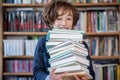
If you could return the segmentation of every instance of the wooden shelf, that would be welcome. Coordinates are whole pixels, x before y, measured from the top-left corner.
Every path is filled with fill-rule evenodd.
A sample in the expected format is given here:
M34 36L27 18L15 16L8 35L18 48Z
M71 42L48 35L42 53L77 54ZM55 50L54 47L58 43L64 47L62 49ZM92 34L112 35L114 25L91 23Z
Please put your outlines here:
M23 72L19 73L15 72L17 73L7 72L3 72L3 75L6 76L33 76L33 73L29 72Z
M3 32L4 35L47 35L47 32ZM85 35L91 35L92 36L93 35L98 36L102 35L101 36L105 35L106 36L113 36L111 35L115 36L113 35L119 35L120 33L120 32L88 32L90 33L85 33Z
M35 57L31 56L5 56L2 58L7 59L33 59Z
M5 56L2 58L7 59L33 59L35 57L33 56ZM107 60L112 59L119 59L120 57L118 56L91 56L92 59L109 59Z
M2 6L7 8L11 8L22 7L45 7L45 4L13 4L3 3Z
M105 7L110 6L115 6L113 7L118 6L120 5L119 3L82 3L80 4L74 4L74 6L79 7L104 7L107 6Z
M118 56L91 56L91 59L94 60L118 60L120 57Z
M89 33L85 33L85 35L92 36L112 36L119 35L120 33L120 32L87 32Z
M47 32L3 32L4 35L47 35Z
M75 7L98 7L111 6L115 6L113 7L118 6L120 5L120 3L82 3L80 4L74 4ZM11 8L22 7L45 7L45 4L15 4L3 3L2 6L7 8Z

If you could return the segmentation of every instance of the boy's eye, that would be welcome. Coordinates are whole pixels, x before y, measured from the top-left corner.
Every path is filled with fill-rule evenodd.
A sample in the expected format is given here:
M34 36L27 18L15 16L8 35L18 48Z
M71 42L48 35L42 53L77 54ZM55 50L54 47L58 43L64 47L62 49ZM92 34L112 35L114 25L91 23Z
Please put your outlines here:
M72 18L67 18L67 20L72 20Z
M57 20L62 20L62 18L57 18Z

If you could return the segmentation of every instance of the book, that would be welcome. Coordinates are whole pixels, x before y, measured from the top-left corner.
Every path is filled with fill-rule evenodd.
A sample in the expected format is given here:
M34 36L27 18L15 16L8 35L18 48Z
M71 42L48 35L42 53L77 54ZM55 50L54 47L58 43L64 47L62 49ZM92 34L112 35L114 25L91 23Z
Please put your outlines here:
M55 54L58 52L68 49L66 50L73 50L77 51L82 54L87 55L88 55L88 53L87 49L82 49L80 46L73 44L65 46L63 46L63 47L52 50L48 49L48 51L50 55Z
M46 41L46 46L47 44L46 49L48 49L57 45L58 45L64 41L48 41L47 43Z
M84 32L83 31L75 30L69 30L61 29L63 30L58 29L54 29L49 31L48 32L46 40L53 39L64 39L62 40L67 39L65 40L69 39L67 40L72 39L78 39L80 41L84 40L83 39L83 34Z
M54 62L50 62L51 66L51 67L56 66L63 65L61 64L66 64L73 61L74 62L78 62L85 65L89 66L89 61L88 60L83 58L76 55L72 56L71 56L67 58Z
M62 51L58 53L51 55L49 61L52 62L64 59L69 57L72 56L76 55L82 57L82 58L86 58L87 56L76 51L72 50L64 50L66 51Z
M74 65L62 67L56 68L55 73L60 73L67 72L70 73L68 72L78 71L83 72L81 71L86 71L86 73L89 73L89 70L85 68L79 64L78 65Z
M57 45L49 49L47 49L50 55L62 50L68 49L69 48L73 48L73 50L78 50L78 51L87 55L88 55L88 51L87 50L84 46L83 44L78 44L73 41L69 40L65 42L64 42L59 45Z
M87 77L87 79L92 79L92 77L93 76L89 75L89 70L87 69L83 66L79 64L75 65L66 66L57 68L56 67L55 73L58 74L65 72L68 72L67 75L68 76L78 75L80 77L84 77L82 76ZM51 69L52 69L52 68L51 67Z
M118 63L114 63L111 62L107 63L94 63L93 65L95 72L96 75L95 76L96 79L94 80L99 79L108 80L106 79L110 80L118 80L116 79L115 79L117 74L117 68L116 70L117 64Z
M61 41L62 43L58 45L54 46L56 47L52 47L48 50L52 50L65 46L72 44L76 44L83 47L85 46L82 44L78 44L79 42L78 43L74 41L70 40L66 40L68 41ZM49 46L47 44L46 42L46 46ZM55 42L57 41L52 41Z
M90 75L91 74L84 72L86 71L80 71L82 72L78 71L76 72L72 72L67 74L66 77L67 77L71 76L76 75L80 77L86 77L87 80L94 78Z
M72 40L78 43L78 42L83 41L77 38L68 38L70 39L66 38L52 38L47 41L53 41L51 42L55 41L53 42L59 41L60 43L60 41L64 42L70 40Z
M70 39L76 38L77 40L77 38L81 40L82 39L82 35L69 34L58 34L54 33L53 35L53 33L48 36L51 38L62 38L65 39L63 38L67 39L65 38Z
M69 34L80 34L84 35L85 32L83 31L77 30L73 30L61 29L56 29L54 28L53 30L49 30L49 33L48 34L54 33L59 34L66 34L64 33Z
M75 75L84 76L86 77L87 75L87 78L92 79L92 77L89 73L88 67L89 65L89 60L87 59L88 53L88 51L83 44L82 44L79 42L83 40L83 32L81 31L70 30L66 30L62 29L63 30L57 29L53 29L48 32L46 40L47 40L46 45L47 50L50 56L49 62L51 66L47 69L49 70L53 68L57 68L56 69L55 73L58 74L65 72L68 72L67 76L73 76L75 73Z

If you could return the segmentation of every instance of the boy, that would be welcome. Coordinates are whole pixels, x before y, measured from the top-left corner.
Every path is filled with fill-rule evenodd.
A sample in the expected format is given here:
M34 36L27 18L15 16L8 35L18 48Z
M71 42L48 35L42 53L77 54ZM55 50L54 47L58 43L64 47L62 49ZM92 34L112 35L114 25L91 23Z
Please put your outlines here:
M56 27L60 29L73 29L75 25L76 25L79 18L79 15L75 7L71 4L65 1L59 0L55 1L51 1L45 8L43 12L43 15L42 16L44 21L47 26L51 29ZM49 75L49 73L47 69L50 67L50 66L48 62L49 57L50 59L49 52L48 54L45 46L46 41L46 37L44 37L39 39L37 44L34 56L33 69L34 76L34 80L62 80L63 77L67 74L66 72L58 75L53 73L55 72L54 68ZM90 62L89 70L91 75L93 76L93 80L94 80L95 75L93 69L90 57L90 56L89 54L88 58ZM78 80L87 80L84 77L80 78L78 76L74 75L75 79ZM83 43L86 47L87 48L88 48L86 44L83 41Z

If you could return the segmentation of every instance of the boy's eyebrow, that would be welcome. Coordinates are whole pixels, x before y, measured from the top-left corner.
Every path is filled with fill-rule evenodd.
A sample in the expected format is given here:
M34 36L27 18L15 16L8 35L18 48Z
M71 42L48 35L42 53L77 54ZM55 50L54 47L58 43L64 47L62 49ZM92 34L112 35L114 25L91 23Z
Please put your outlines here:
M63 16L61 15L67 14L63 12L62 14L58 14L58 16ZM68 16L72 16L72 13L69 13Z
M72 16L72 14L73 13L69 12L68 15Z

